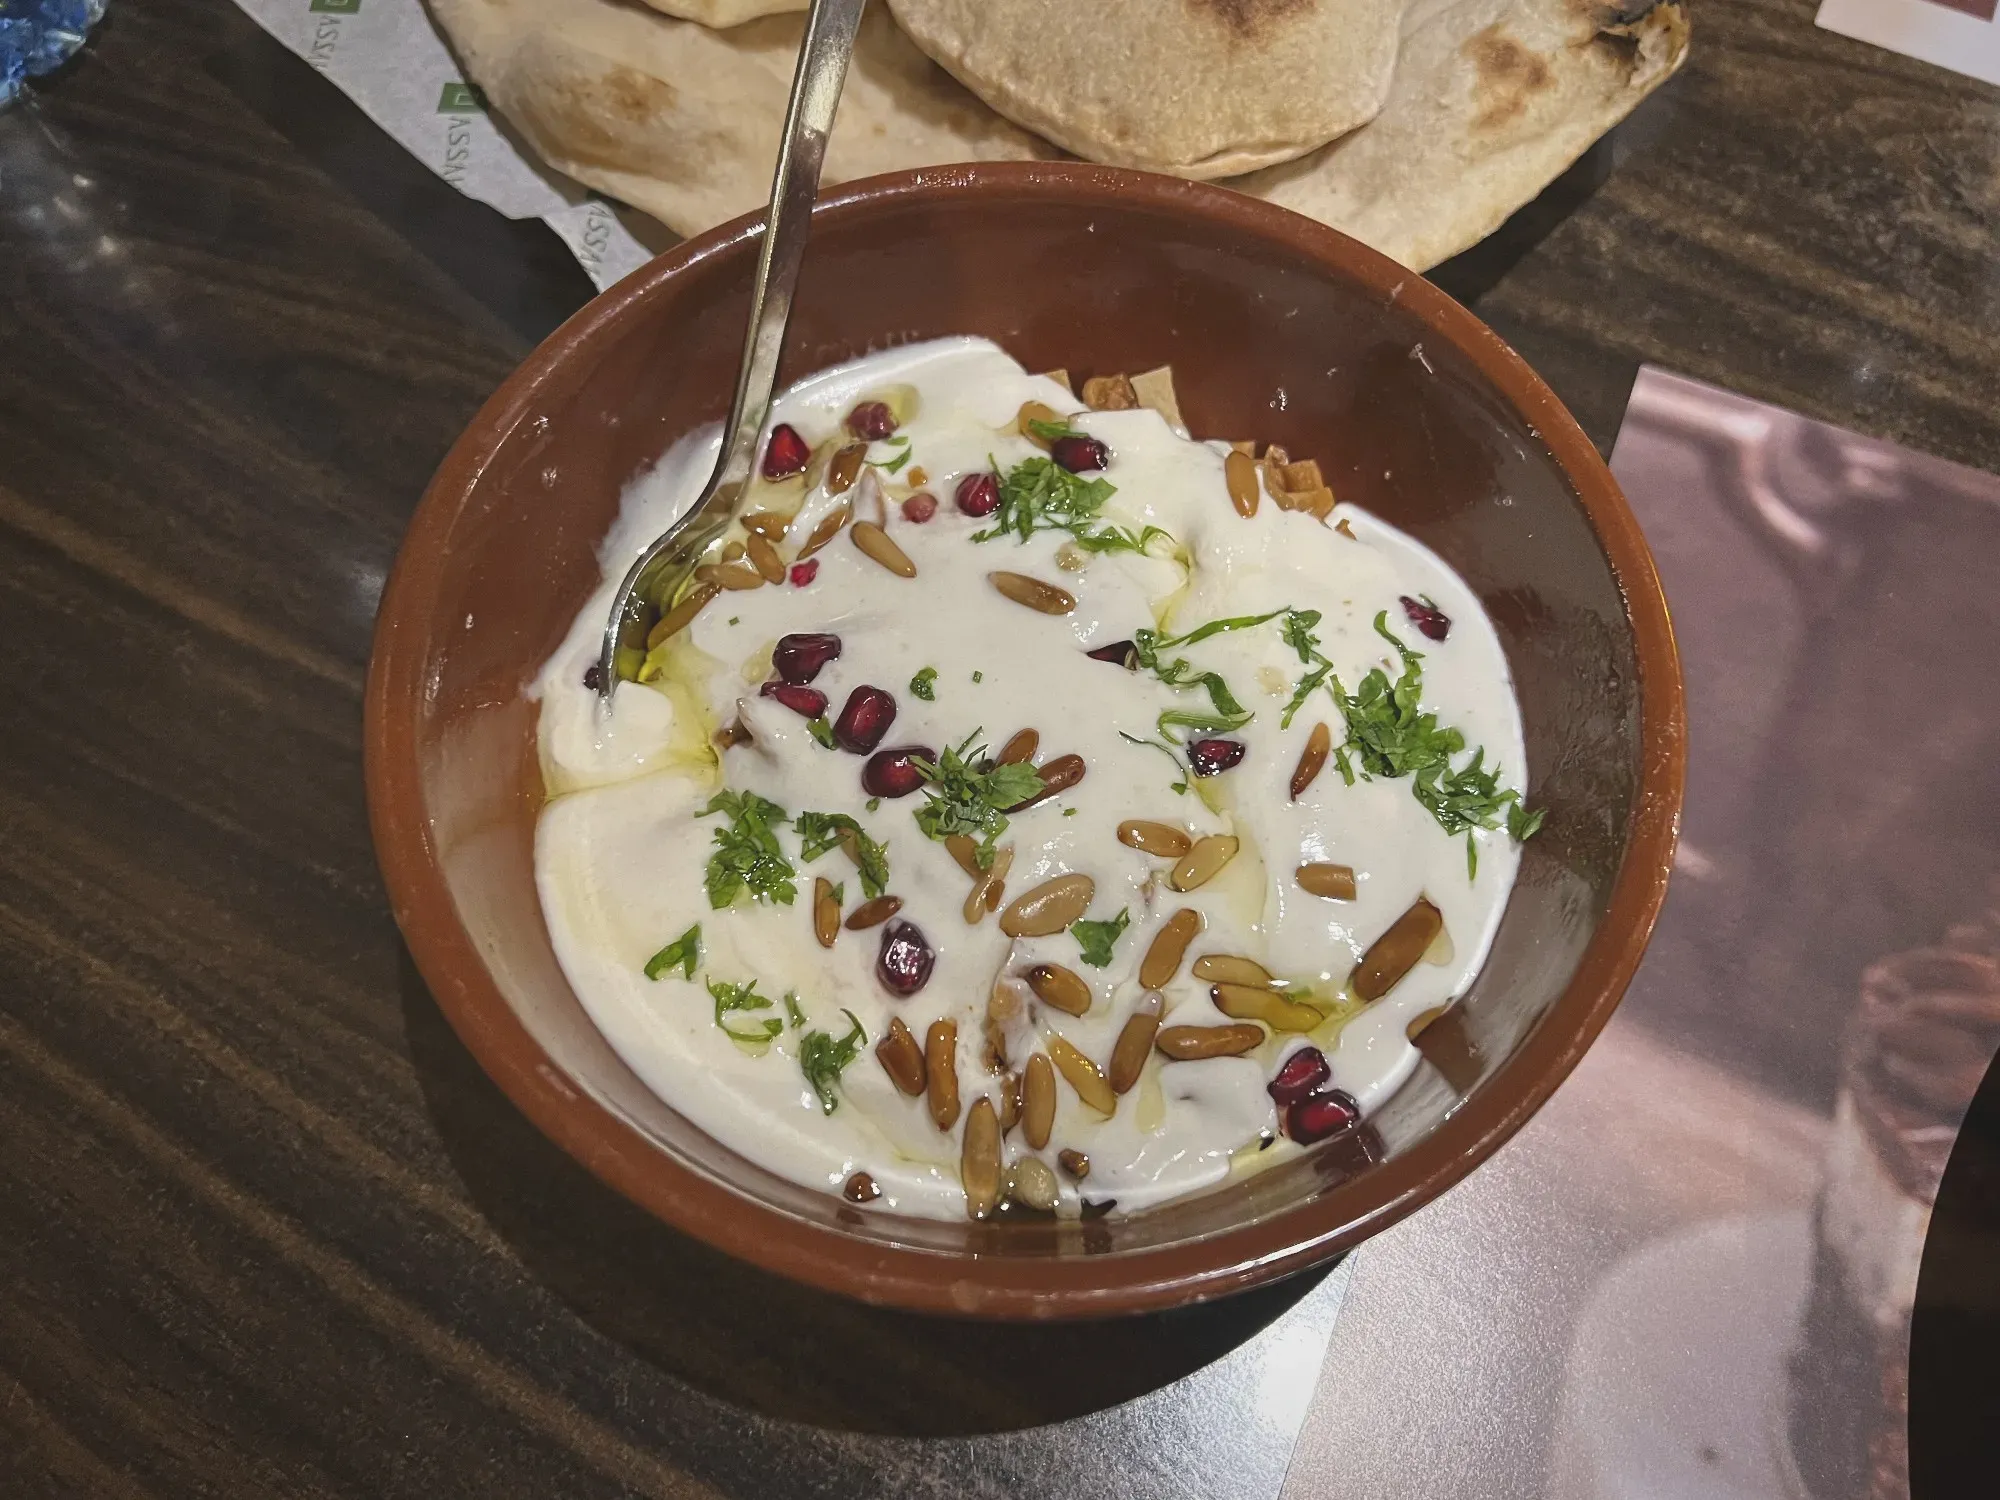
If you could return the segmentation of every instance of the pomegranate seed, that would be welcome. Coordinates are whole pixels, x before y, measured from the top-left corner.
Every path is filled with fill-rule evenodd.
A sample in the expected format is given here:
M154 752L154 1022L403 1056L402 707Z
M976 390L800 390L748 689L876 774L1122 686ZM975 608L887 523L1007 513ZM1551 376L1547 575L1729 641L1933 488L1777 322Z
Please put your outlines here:
M904 519L914 524L923 524L931 520L936 513L938 502L934 496L926 492L917 492L903 501L901 509Z
M584 686L590 691L601 691L603 686L603 676L601 663L592 663L585 671L583 675Z
M1134 641L1127 639L1089 650L1086 654L1092 659L1121 666L1129 670L1137 670L1138 659Z
M835 742L842 748L856 754L870 754L880 744L897 713L896 701L892 695L879 687L864 685L853 689L833 727Z
M802 588L811 584L816 576L820 565L817 559L800 562L792 565L789 571L790 582L793 586Z
M922 989L930 977L935 960L935 954L919 928L909 921L891 921L884 929L876 966L878 978L893 994L906 997Z
M1000 499L998 478L989 471L965 475L958 483L954 498L958 509L967 516L980 518L990 515L998 508Z
M810 459L810 449L800 434L788 424L780 423L772 430L762 463L762 474L766 479L777 480L803 472Z
M1051 457L1061 467L1074 473L1104 470L1111 458L1110 450L1100 439L1075 433L1054 440L1051 449Z
M1330 1075L1330 1066L1319 1048L1307 1045L1289 1054L1267 1086L1267 1092L1280 1107L1291 1105L1306 1097L1326 1082Z
M827 633L795 633L781 637L773 651L773 665L782 681L792 684L803 684L813 681L826 664L841 654L842 644L840 636Z
M898 426L894 413L887 403L880 401L862 402L851 410L846 419L846 427L856 437L866 441L876 441L890 436Z
M1289 1106L1285 1113L1285 1131L1298 1144L1309 1145L1354 1126L1360 1119L1359 1106L1350 1094L1338 1089L1330 1089L1312 1095Z
M1400 602L1408 618L1424 636L1435 641L1443 641L1447 638L1452 622L1435 604L1426 599L1416 599L1409 596L1401 596Z
M807 719L818 718L824 714L828 701L826 694L817 689L773 679L764 683L760 691L761 695L773 698Z
M1234 767L1243 759L1246 747L1242 742L1223 738L1206 738L1193 742L1189 749L1189 762L1193 774L1199 777L1213 776Z
M862 776L863 788L869 795L891 799L901 798L918 790L926 781L912 761L918 758L935 765L937 757L932 749L918 744L877 751L865 765Z

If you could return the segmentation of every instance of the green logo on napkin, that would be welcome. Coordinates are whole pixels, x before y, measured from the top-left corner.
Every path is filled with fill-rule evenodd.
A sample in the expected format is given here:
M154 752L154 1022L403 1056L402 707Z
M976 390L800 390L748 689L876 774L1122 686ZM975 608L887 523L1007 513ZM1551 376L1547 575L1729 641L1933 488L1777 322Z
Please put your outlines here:
M360 10L362 0L310 0L309 11L313 13L356 14Z
M437 112L445 114L471 114L484 113L486 107L483 95L475 86L461 81L451 81L443 85ZM330 4L338 0L329 0Z

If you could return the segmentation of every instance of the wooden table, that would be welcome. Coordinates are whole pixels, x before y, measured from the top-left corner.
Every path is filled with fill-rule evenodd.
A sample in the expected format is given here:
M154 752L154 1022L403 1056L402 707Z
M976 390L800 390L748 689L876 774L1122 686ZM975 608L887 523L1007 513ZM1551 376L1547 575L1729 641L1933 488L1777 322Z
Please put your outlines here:
M1176 1318L1072 1332L981 1332L871 1313L753 1275L657 1228L542 1143L476 1070L411 971L379 887L359 792L359 698L376 598L411 507L444 449L489 390L590 288L554 238L455 196L224 0L119 0L92 51L0 123L0 1046L0 1492L10 1496L350 1496L1011 1493L1046 1487L1057 1463L1117 1492L1121 1457L1024 1437L1004 1462L957 1439L1099 1411L1209 1365L1313 1289L1297 1284ZM2000 116L1992 90L1812 29L1808 2L1704 4L1685 74L1491 243L1438 273L1543 372L1607 449L1637 363L1647 360L1974 465L2000 464L2000 280L1993 276ZM1158 1432L1154 1491L1201 1493L1172 1467L1177 1433Z

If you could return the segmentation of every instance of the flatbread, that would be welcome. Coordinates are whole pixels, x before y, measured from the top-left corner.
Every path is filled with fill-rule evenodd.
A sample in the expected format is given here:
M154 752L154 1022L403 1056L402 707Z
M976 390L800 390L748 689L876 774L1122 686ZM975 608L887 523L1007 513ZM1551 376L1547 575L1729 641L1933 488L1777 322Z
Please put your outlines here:
M644 0L653 8L669 16L699 23L712 28L727 28L767 15L807 11L811 0Z
M770 16L722 31L613 0L429 0L472 80L548 165L657 217L679 234L691 235L766 203L804 21L801 15ZM921 53L877 4L864 16L821 176L828 185L878 173L960 161L1029 159L1057 154L1049 146L994 114Z
M1085 159L1203 179L1231 176L1297 157L1374 118L1387 99L1404 0L886 0L898 21L922 49L1001 114Z
M1400 61L1387 105L1370 125L1303 158L1235 180L1228 185L1337 227L1414 269L1423 270L1476 243L1537 194L1677 69L1687 52L1688 21L1679 3L1606 5L1584 0L1415 0L1405 19Z
M1232 180L1227 184L1333 225L1419 272L1475 243L1538 193L1677 68L1688 45L1686 13L1671 0L1620 11L1578 0L1415 0L1404 21L1399 65L1383 111L1368 125L1297 160ZM689 235L764 204L803 22L776 16L720 32L610 0L428 0L472 79L549 164ZM871 5L829 150L826 182L940 162L1056 155L1055 150L1003 120L933 65Z

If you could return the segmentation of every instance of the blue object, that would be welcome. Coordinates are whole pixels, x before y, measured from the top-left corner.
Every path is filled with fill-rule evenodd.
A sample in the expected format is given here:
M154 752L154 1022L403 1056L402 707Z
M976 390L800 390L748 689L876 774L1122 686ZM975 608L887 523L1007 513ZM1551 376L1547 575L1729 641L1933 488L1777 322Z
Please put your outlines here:
M16 100L28 78L54 71L81 47L91 29L103 18L106 0L0 0L0 108Z

